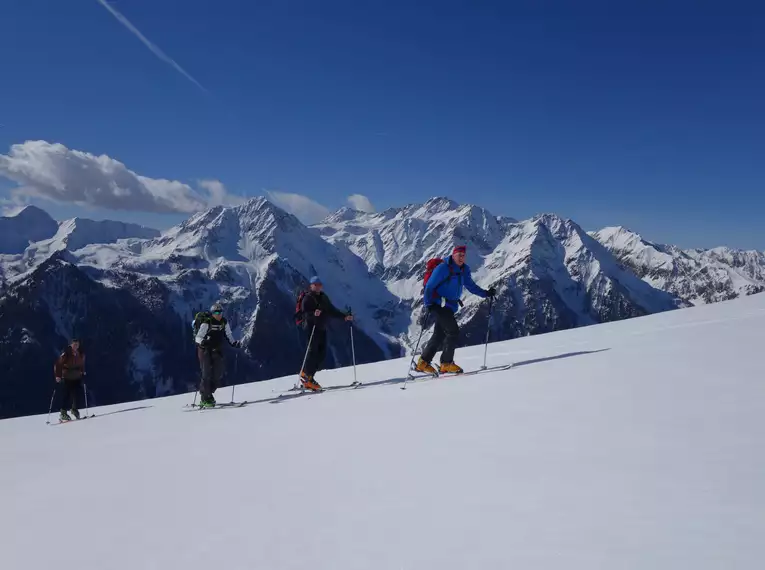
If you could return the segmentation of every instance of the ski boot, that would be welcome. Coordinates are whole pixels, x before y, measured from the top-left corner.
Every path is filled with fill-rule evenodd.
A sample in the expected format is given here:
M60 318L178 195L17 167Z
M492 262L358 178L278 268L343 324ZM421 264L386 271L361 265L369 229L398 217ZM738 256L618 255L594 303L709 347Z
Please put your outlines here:
M461 374L464 372L462 368L453 362L442 362L440 366L440 374Z
M66 422L71 421L72 418L69 416L66 410L61 410L59 418L60 423L61 422Z
M428 362L421 357L420 357L415 367L415 371L437 376L438 374L437 370Z
M322 391L322 387L313 378L302 371L300 376L302 387L307 390L315 392L319 392Z
M71 413L74 417L77 420L81 419L80 414L78 410L73 408L71 411Z
M202 398L204 399L200 399L199 407L202 408L211 408L215 406L215 402L212 398L206 399Z

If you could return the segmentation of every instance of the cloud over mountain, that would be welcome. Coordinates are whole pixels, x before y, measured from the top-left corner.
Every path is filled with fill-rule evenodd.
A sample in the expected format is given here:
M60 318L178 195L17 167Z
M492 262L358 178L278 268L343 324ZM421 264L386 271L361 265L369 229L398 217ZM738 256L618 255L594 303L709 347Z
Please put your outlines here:
M375 213L376 209L368 197L360 194L353 194L347 198L347 202L353 209L367 213Z
M279 191L267 191L266 194L270 201L282 209L294 215L303 223L308 225L320 222L330 214L330 210L321 204L304 195Z
M229 194L220 182L208 180L200 182L200 188L193 188L187 184L176 180L156 179L139 175L117 160L106 155L97 156L87 152L70 149L61 144L38 140L13 145L8 154L0 154L0 175L19 184L12 194L17 197L37 197L64 203L72 203L115 210L160 213L194 213L215 205L232 205L242 202L240 198Z

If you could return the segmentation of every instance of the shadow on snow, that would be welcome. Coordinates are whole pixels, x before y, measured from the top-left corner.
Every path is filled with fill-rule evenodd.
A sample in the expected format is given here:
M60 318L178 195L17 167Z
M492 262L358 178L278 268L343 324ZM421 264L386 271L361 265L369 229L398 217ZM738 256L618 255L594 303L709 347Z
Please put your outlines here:
M485 370L470 371L460 375L454 375L454 377L463 376L471 376L503 370L511 370L520 367L551 361L598 353L610 350L610 347L596 350L572 352L526 360L514 363L489 367ZM329 386L325 388L324 392L343 391L348 391L356 389L366 389L373 387L401 384L406 381L408 377L397 377L363 384L355 389L352 385ZM292 394L287 393L272 397L247 402L247 405L264 403L277 404L300 398L313 396L319 394L312 392L300 392ZM419 383L425 381L437 380L437 378L425 377L420 376L408 381Z
M110 412L98 414L96 417L102 417L122 413L136 411L155 407L152 405L144 405L142 406L138 406L130 408L122 409Z

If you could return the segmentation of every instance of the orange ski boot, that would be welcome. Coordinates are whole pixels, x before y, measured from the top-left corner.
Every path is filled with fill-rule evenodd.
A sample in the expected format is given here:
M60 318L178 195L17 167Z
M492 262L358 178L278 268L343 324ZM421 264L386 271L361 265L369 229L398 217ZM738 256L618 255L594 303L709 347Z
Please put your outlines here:
M440 366L440 374L461 374L464 372L462 368L453 362L442 362Z
M431 364L420 357L416 365L415 370L418 372L434 375L434 376L439 375L437 371Z
M301 377L301 383L304 388L309 391L318 392L322 391L322 387L314 379L314 378L308 375L304 372L301 372L300 379Z

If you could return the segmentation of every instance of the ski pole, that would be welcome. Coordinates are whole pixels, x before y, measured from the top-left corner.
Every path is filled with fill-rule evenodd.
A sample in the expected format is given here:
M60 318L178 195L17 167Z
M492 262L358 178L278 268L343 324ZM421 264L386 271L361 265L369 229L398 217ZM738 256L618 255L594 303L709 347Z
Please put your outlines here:
M356 384L357 382L356 359L355 356L355 350L353 328L353 323L351 320L350 325L350 332L352 355L353 368L354 382L352 383ZM349 315L352 315L352 311L350 307L348 307Z
M195 391L193 401L191 405L192 408L196 406L197 395L199 392L199 387L201 386L202 378L202 371L200 371L199 379L197 383L197 387ZM201 367L202 361L199 352L200 348L195 342L195 351Z
M87 386L85 382L83 382L83 386L85 402L86 413L85 414L85 418L87 418L89 414L88 413L88 403L87 390Z
M234 378L232 381L232 387L231 404L235 403L234 402L234 398L236 382L236 378L238 374L238 350L235 354Z
M312 342L312 340L314 336L316 326L314 323L312 330L306 350L306 351L302 366L300 372L301 376L301 378L304 371L307 360L308 354L309 353Z
M355 348L354 343L353 326L351 323L350 330L351 341L352 355L353 364L354 384L358 383L357 382L357 372L356 367Z
M491 297L489 303L488 315L486 336L485 339L485 344L484 359L482 367L481 365L481 370L487 370L487 355L491 324L493 315L492 312L494 297Z
M417 353L418 352L420 343L424 333L426 327L422 325L420 334L413 353L409 368L408 374L404 381L404 385L401 388L402 390L406 390L406 385L408 380L412 378L412 372L414 368L414 365Z
M49 410L47 420L46 419L46 424L50 424L50 413L51 415L54 400L57 389L57 384L54 388L53 392L51 397Z

